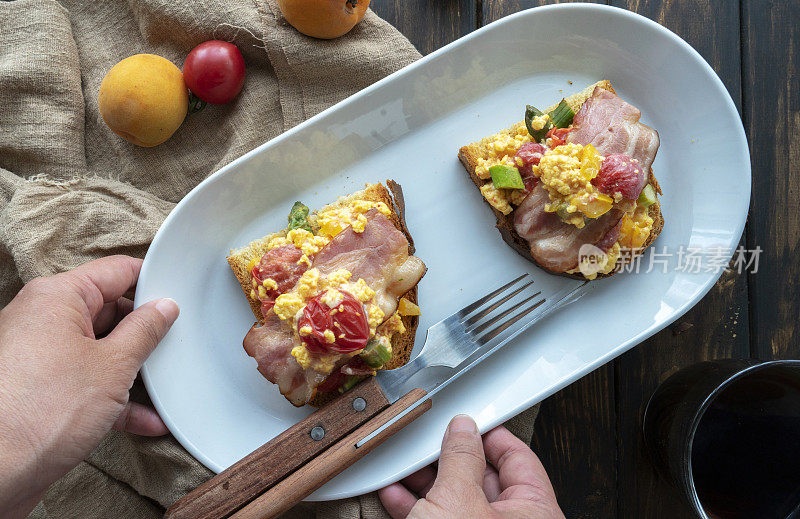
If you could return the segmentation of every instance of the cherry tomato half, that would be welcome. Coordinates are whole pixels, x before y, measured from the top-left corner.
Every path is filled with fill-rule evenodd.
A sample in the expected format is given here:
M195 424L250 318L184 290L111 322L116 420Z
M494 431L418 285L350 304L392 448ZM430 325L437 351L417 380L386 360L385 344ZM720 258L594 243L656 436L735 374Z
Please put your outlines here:
M312 298L307 304L297 325L299 330L307 325L312 329L312 333L301 338L309 351L317 353L349 353L364 348L369 338L369 327L362 303L346 291L341 291L343 299L333 310L321 300L322 295ZM324 334L326 330L333 331L335 339L333 343L326 342Z
M554 127L547 133L546 138L552 139L552 148L562 145L566 142L566 137L568 133L573 129L569 128L556 128Z
M245 64L240 51L236 46L228 42L216 40L211 40L196 46L188 55L185 61L183 69L184 81L188 89L200 99L211 104L224 104L233 100L241 91L245 78Z
M302 256L302 251L293 245L290 244L270 249L251 270L251 275L253 282L253 288L262 304L262 313L265 317L273 307L277 297L293 287L307 269L307 264L298 262ZM267 277L277 283L277 289L267 289L262 297L259 287Z

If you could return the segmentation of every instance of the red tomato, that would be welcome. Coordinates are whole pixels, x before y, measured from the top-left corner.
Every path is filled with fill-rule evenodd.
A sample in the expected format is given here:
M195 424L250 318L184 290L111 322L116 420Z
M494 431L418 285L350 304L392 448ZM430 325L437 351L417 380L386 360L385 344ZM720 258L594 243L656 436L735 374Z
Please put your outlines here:
M566 138L567 134L571 131L571 128L556 128L554 127L547 133L546 138L552 139L552 147L560 146L566 142Z
M643 188L646 182L645 177L636 160L625 154L612 154L606 156L597 175L591 182L597 187L600 192L611 195L619 191L625 198L633 200L637 199Z
M531 165L538 165L543 155L547 150L546 146L533 142L525 142L516 152L515 157L520 158L524 166Z
M245 78L245 64L240 51L236 46L228 42L216 40L211 40L200 44L191 51L185 61L183 69L184 81L188 89L200 99L211 104L224 104L233 100L241 91Z
M539 178L532 174L531 175L523 177L524 193L528 194L535 188L539 181Z
M277 289L268 289L264 297L258 296L262 303L262 313L265 317L274 304L275 299L281 294L292 288L307 269L307 265L303 263L297 264L302 256L302 251L293 245L289 244L269 250L251 270L251 276L253 280L253 289L259 294L258 286L267 278L274 280L277 285Z
M316 353L349 353L365 348L369 338L369 328L362 303L349 293L341 291L344 297L341 303L333 309L321 300L323 295L319 295L313 298L308 302L298 323L298 329L308 326L312 328L312 333L301 338L309 351ZM336 340L332 343L327 342L324 336L325 330L331 330L334 334Z
M522 166L517 166L522 177L525 186L524 193L530 193L537 183L539 179L533 174L532 167L538 165L543 155L547 150L546 146L538 143L531 142L527 142L520 147L515 154L515 158L519 158L522 162Z

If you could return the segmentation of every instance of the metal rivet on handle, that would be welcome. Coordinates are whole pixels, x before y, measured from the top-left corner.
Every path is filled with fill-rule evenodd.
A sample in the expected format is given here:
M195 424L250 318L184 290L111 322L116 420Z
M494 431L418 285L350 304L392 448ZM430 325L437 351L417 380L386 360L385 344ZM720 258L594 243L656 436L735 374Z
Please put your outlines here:
M325 434L325 429L321 426L315 426L315 427L311 429L310 434L311 438L316 441L322 440Z
M354 398L352 405L354 410L358 412L364 411L366 407L366 402L363 398L359 397L355 399Z

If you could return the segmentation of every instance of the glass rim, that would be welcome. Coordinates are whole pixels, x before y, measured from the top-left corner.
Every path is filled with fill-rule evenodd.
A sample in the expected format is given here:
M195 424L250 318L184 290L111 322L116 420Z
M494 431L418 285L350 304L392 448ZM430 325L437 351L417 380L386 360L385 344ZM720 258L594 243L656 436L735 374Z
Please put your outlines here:
M705 398L693 417L689 431L688 440L684 446L686 469L684 473L684 479L689 491L690 502L702 519L710 519L703 507L696 490L692 469L692 451L695 434L701 420L710 406L722 391L738 380L745 376L764 369L774 367L795 367L800 368L800 360L786 359L765 361L745 367L732 374L721 383Z

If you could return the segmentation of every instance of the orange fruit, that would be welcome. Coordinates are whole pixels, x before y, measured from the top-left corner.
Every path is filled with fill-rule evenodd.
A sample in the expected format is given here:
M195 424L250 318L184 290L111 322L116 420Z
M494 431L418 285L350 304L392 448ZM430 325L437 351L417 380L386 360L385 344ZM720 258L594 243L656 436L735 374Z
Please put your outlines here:
M339 37L347 33L358 23L362 20L371 0L278 0L279 7L287 21L300 32L309 36L322 39L330 39Z
M99 91L99 110L104 121L110 129L123 138L139 146L148 147L155 146L167 140L179 127L187 114L188 100L188 92L180 69L167 59L153 54L139 54L124 59L111 68L102 81Z

